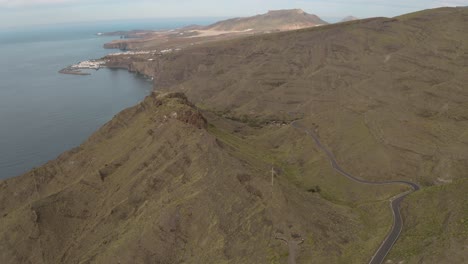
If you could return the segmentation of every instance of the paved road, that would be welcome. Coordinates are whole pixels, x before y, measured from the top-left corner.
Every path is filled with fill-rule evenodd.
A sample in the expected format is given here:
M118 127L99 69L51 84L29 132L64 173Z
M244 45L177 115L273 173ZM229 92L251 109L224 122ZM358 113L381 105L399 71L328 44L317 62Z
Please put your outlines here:
M391 230L381 245L372 257L368 264L382 264L386 256L390 251L400 234L403 226L400 209L401 201L408 195L420 189L420 185L407 181L392 181L376 182L368 181L357 178L343 170L338 164L334 155L323 145L318 137L314 132L299 125L297 120L290 124L295 128L302 130L314 140L319 149L321 149L327 156L334 170L335 170L346 177L352 180L363 184L374 185L402 184L410 186L412 190L399 194L391 199L391 208L393 213L394 219L393 225Z

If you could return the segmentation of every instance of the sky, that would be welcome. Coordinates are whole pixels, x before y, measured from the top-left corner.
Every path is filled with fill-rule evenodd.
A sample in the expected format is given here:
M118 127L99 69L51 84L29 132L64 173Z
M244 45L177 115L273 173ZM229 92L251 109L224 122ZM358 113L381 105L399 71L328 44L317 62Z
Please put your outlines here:
M391 17L424 9L446 6L468 6L468 0L238 0L232 1L214 0L88 0L0 0L0 28L24 26L42 24L53 24L108 20L120 20L156 18L218 17L228 17L249 16L267 12L268 10L300 8L309 13L319 15L322 19L333 22L346 16L351 15L362 18L381 16Z

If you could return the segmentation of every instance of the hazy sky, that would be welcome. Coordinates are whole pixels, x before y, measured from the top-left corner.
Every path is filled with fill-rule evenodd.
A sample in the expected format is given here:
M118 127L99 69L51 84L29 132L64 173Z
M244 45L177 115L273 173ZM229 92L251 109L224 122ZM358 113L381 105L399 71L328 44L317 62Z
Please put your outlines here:
M445 6L468 6L468 0L237 0L231 1L213 0L88 0L0 0L0 27L6 27L41 24L120 19L151 18L182 17L217 17L248 16L276 9L300 8L309 13L315 14L325 19L341 18L350 14L361 18L377 16L385 16L389 17L424 9Z

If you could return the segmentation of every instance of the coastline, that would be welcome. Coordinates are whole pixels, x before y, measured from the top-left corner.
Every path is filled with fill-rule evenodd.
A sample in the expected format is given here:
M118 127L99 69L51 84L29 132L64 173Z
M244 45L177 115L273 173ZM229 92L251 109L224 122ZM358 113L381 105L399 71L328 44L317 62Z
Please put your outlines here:
M76 64L70 65L58 71L58 73L63 74L75 75L82 76L91 75L91 73L82 70L98 70L102 68L115 69L122 69L134 74L139 75L148 80L153 81L155 77L154 67L158 64L158 59L165 55L181 51L181 48L167 48L169 49L136 51L123 51L114 53L110 53L98 59L93 59L82 61Z
M11 37L10 43L1 43L3 59L2 84L0 104L3 110L1 115L4 127L0 132L3 140L0 156L0 180L18 176L55 158L61 153L78 145L92 133L119 111L134 105L148 95L152 88L151 82L141 76L133 76L124 71L114 72L105 70L98 72L91 69L76 69L69 66L89 58L102 58L110 52L101 47L108 38L98 38L89 34L74 33L73 28L71 32L48 33L41 37L49 41L39 41L32 37L27 39L19 33ZM26 77L23 72L29 72ZM65 73L69 76L59 76ZM106 67L102 64L99 69Z
M59 71L59 73L65 74L80 75L91 75L91 74L87 72L83 72L82 70L92 69L94 70L98 70L101 68L103 68L106 62L103 60L98 60L94 59L92 60L88 60L80 62L76 64L71 65Z

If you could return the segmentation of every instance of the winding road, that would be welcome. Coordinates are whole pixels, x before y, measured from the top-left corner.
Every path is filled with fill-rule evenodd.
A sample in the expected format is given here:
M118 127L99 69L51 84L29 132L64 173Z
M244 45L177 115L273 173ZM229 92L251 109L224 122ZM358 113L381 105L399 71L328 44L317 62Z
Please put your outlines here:
M326 154L334 170L346 177L356 182L371 185L379 185L402 184L407 185L413 189L393 197L390 201L394 219L392 229L370 260L368 264L381 264L397 240L401 232L403 225L400 209L401 201L408 195L420 189L420 185L407 181L392 181L376 182L368 181L357 178L343 170L338 163L334 155L323 145L318 137L314 132L299 125L297 120L290 124L295 128L303 131L313 139L318 147L320 149Z

